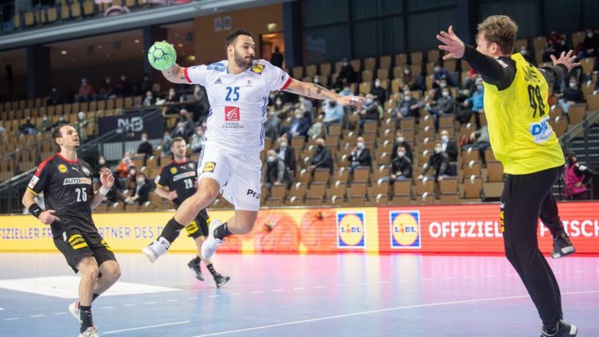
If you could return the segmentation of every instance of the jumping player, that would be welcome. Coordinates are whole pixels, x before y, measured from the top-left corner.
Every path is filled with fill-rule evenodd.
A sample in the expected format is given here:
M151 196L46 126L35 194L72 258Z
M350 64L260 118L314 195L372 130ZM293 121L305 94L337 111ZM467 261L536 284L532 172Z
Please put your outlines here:
M158 177L156 177L156 186L155 193L164 198L171 200L177 209L183 201L194 194L197 188L197 178L196 163L186 158L186 141L180 137L175 137L172 141L173 162L163 167ZM206 236L208 236L208 227L210 220L206 209L202 209L191 223L185 227L188 234L195 241L198 251L197 256L188 263L188 267L194 271L197 279L204 282L204 277L201 270L200 262L203 262L212 275L218 288L230 280L230 276L224 276L217 272L209 259L202 259L200 251Z
M327 99L336 101L341 105L354 105L360 107L363 101L361 97L339 95L313 83L306 83L292 79L286 72L264 60L255 58L255 44L250 32L243 30L231 31L225 41L227 59L208 65L202 65L186 68L176 64L161 72L172 83L199 84L206 88L211 108L207 119L206 146L202 153L198 169L199 187L194 195L186 199L180 206L174 216L166 225L159 238L144 249L144 253L152 262L164 254L186 223L190 223L200 210L208 206L218 195L222 188L223 196L235 206L235 215L224 223L217 220L212 221L208 237L202 246L201 255L208 260L226 237L232 234L245 234L251 231L256 220L260 203L260 193L261 163L259 154L264 146L264 128L270 91L279 90L322 100Z
M77 150L80 145L79 137L75 128L67 124L59 127L54 131L52 136L60 151L39 164L22 199L23 205L29 209L30 213L46 225L50 225L55 245L64 256L73 270L82 274L79 286L79 301L69 305L69 311L81 324L79 337L96 337L100 336L93 322L91 309L92 301L113 285L120 276L120 267L111 249L98 232L92 219L91 213L101 202L114 183L114 178L110 170L105 169L100 172L101 188L94 194L92 180L92 169L88 163L78 159ZM44 191L44 199L47 210L43 210L34 202L34 197Z

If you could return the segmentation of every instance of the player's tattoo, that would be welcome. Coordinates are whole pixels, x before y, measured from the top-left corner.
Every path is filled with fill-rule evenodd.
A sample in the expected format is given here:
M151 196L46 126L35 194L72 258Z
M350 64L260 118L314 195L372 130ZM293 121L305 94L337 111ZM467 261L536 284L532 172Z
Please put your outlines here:
M325 89L320 86L316 84L313 85L317 88L317 89L316 93L320 95L323 89L325 90L327 89Z
M312 96L311 88L308 88L307 92L307 96L310 97Z

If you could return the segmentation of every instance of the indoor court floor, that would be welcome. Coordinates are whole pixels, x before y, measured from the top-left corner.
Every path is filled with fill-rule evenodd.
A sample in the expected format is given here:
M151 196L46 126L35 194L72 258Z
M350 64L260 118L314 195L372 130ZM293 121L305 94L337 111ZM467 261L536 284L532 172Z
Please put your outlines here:
M168 254L152 264L141 254L116 254L122 268L122 277L115 287L95 301L93 307L95 322L103 336L147 337L152 336L187 337L212 336L342 336L346 337L381 336L431 337L438 336L485 336L490 337L539 336L540 320L518 277L503 256L428 255L399 253L392 255L343 254L335 255L251 255L219 254L214 259L217 270L231 277L231 281L218 290L211 278L203 282L197 281L186 265L192 256L184 254ZM79 325L67 312L67 307L76 298L78 280L58 253L0 253L0 336L12 337L21 336L77 336ZM572 256L549 261L560 283L566 321L579 325L579 337L599 337L599 257Z

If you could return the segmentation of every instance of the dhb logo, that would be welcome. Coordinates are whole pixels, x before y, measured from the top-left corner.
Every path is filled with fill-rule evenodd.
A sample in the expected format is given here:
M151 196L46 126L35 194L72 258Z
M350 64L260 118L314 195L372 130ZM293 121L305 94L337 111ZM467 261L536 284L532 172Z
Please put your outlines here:
M123 118L119 118L117 121L117 127L124 130L126 132L141 132L145 129L144 128L143 118L138 116L137 117Z

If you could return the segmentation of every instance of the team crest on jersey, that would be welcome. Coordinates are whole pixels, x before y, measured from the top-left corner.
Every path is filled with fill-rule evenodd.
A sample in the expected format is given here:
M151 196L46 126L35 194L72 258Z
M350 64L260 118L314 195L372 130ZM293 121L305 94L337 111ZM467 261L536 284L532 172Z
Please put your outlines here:
M264 70L264 65L260 64L256 64L251 67L251 71L257 74L261 74Z
M240 121L240 108L238 107L225 106L225 121L228 122L236 122Z
M214 172L216 164L215 162L209 162L205 163L202 173L209 173Z
M248 80L246 84L246 87L252 87L253 85L252 86L252 81L250 80Z
M172 167L170 170L171 174L175 174L177 173L177 169L176 167Z
M66 165L62 164L61 163L58 167L59 172L64 173L68 172L67 171L67 169Z

